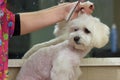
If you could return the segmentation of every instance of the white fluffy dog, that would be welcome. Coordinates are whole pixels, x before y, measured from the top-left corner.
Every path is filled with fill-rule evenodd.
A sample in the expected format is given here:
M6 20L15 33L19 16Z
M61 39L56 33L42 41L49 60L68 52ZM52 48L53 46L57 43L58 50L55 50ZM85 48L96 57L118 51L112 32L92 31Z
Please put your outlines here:
M45 47L40 49L31 56L28 59L23 65L17 77L17 80L78 80L78 77L79 79L81 73L80 66L80 58L84 57L92 48L97 47L95 48L100 48L106 45L109 40L109 27L102 23L99 19L94 17L90 15L84 14L80 14L79 17L71 21L67 24L66 25L67 28L65 29L66 33L66 35L65 35L67 39L64 41L58 44L49 46L50 47ZM58 29L55 33L57 34L57 31L59 34L59 30Z

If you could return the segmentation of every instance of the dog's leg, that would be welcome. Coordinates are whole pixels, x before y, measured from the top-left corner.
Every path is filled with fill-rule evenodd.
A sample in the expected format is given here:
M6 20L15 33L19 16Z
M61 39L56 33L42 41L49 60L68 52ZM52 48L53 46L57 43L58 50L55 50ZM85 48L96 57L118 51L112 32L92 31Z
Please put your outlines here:
M51 71L51 80L78 80L81 74L81 71L79 67L75 67L75 68L71 66L72 67L69 66L65 67L64 64L62 64L58 66L53 66L52 70Z
M50 74L51 80L78 80L81 74L81 71L79 65L74 65L74 61L73 63L72 60L67 57L63 55L64 56L59 56L58 58L54 60L52 69L51 70L51 76Z

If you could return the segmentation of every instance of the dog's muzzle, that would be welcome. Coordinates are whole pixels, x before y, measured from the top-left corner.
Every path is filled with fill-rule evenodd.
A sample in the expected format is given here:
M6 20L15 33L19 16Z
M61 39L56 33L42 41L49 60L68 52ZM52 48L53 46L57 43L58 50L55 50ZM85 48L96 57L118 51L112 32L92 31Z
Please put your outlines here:
M79 44L80 37L79 36L75 36L74 39L75 43L78 44Z

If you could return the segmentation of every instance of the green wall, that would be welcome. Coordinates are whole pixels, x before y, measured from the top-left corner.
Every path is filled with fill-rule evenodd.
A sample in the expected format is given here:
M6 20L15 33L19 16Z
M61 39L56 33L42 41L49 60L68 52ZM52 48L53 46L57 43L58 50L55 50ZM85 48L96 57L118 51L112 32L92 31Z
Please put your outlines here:
M34 32L30 34L30 42L31 40L30 47L31 47L35 44L39 43L50 40L50 39L54 38L53 31L54 27L53 26L55 25L52 25L48 27L38 31ZM51 7L55 5L57 5L57 0L40 0L38 1L39 5L39 9L42 9L40 10L45 9Z

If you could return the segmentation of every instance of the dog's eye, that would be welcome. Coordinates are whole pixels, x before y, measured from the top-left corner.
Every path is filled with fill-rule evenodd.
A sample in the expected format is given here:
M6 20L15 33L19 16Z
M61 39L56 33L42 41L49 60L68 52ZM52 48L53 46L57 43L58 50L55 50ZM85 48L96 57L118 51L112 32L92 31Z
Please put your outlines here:
M84 32L88 34L91 32L86 28L84 28Z
M76 28L75 27L74 31L78 31L80 29Z

